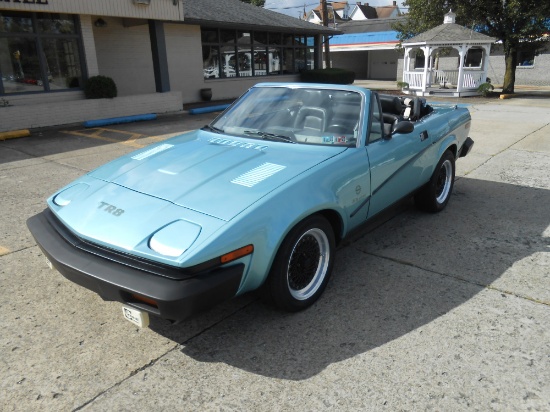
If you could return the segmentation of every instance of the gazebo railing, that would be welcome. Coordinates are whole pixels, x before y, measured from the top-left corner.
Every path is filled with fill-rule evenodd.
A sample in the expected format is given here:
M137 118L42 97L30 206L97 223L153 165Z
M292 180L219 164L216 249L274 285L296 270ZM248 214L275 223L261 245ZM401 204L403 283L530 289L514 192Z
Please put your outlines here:
M404 82L408 83L410 89L422 89L423 81L423 72L415 71L405 71L404 74Z
M458 78L459 70L439 70L433 69L428 71L428 76L427 87L442 86L449 87L453 86L456 88L458 84ZM463 74L463 82L462 89L477 89L485 80L483 77L485 73L481 70L466 69ZM408 83L410 89L422 89L423 81L423 71L418 71L404 71L404 82Z
M459 70L435 70L435 69L431 71L431 84L434 85L448 86L453 85L457 86L458 82L458 76Z
M483 71L474 71L468 70L464 73L463 86L464 89L476 89L485 82L484 73Z

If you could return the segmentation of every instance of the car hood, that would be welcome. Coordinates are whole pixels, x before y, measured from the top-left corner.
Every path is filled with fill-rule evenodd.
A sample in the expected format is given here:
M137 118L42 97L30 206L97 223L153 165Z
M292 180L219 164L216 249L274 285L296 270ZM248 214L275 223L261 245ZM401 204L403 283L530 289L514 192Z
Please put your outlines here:
M304 145L264 141L217 134L201 130L179 136L128 155L91 172L91 176L192 210L227 221L276 188L307 170L324 161L345 151L346 147Z

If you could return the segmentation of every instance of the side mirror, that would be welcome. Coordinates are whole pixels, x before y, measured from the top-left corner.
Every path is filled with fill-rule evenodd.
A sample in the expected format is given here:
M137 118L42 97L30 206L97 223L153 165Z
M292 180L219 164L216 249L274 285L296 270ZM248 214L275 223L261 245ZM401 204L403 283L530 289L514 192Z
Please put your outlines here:
M392 135L396 133L405 134L407 134L413 132L414 128L414 124L412 122L408 121L400 121L393 127L392 131Z

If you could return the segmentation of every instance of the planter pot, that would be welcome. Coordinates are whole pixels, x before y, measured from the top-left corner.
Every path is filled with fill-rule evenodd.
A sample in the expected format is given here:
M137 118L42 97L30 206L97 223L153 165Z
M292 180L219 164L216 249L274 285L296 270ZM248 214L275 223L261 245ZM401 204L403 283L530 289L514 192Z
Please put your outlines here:
M206 101L210 101L212 98L212 89L210 88L202 88L204 89L200 89L200 95L202 100Z

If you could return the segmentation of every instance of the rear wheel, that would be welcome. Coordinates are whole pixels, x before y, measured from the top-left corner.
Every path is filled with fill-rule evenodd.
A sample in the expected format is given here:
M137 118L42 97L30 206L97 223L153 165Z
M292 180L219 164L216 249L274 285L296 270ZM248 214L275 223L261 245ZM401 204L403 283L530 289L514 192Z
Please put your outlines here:
M453 153L447 150L443 155L438 163L430 180L415 196L415 202L419 208L431 212L438 212L444 209L450 198L454 184L455 172L455 159Z
M277 254L265 286L265 296L279 308L291 312L302 310L312 305L320 296L323 292L329 279L333 266L335 243L334 234L330 224L323 216L317 215L306 219L293 228L283 242Z

